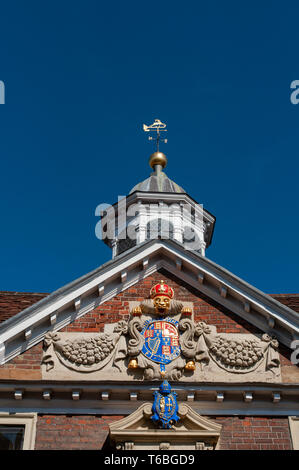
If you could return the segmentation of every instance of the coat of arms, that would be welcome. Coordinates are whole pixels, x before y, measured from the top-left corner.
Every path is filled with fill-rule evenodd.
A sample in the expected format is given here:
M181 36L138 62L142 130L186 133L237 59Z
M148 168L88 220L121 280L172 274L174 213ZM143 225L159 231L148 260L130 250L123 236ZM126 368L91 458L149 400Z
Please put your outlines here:
M177 395L174 391L173 393L170 385L165 379L161 385L160 384L159 391L154 391L154 402L152 408L152 412L153 414L151 418L153 422L159 425L159 427L168 429L173 427L174 424L179 421L178 410Z
M121 320L110 329L99 333L83 334L50 332L45 336L43 362L47 373L61 365L75 372L92 373L109 371L109 377L115 373L120 380L130 377L139 380L160 380L161 378L172 381L178 381L182 376L190 380L193 373L197 379L212 380L217 375L229 374L239 378L248 373L256 380L263 379L267 375L267 380L279 379L280 370L277 340L265 333L260 337L250 334L217 333L216 327L201 321L195 322L190 306L174 299L174 290L162 280L150 289L150 298L132 306L129 321ZM165 399L166 410L170 402ZM238 379L245 381L246 377Z
M147 321L141 333L144 335L145 339L141 353L155 362L162 364L167 364L180 355L179 337L178 328L178 322L171 319L170 317L165 320L159 319L156 321Z
M174 293L173 289L161 280L160 283L153 286L150 292L151 301L144 302L133 310L129 328L132 338L129 342L128 352L135 357L130 360L129 365L130 369L144 368L146 378L158 378L159 376L173 378L178 378L178 371L185 367L190 370L194 370L195 366L194 361L184 361L181 357L181 343L179 331L181 324L182 317L192 315L191 309L183 308L182 303L173 301ZM172 309L170 308L172 300Z

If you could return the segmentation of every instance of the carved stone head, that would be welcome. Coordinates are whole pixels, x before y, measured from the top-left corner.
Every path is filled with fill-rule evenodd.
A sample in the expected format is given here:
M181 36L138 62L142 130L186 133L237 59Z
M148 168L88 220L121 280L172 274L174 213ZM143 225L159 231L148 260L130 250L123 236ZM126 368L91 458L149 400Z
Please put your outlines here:
M174 292L172 288L166 284L161 279L160 283L152 287L150 295L153 301L156 314L160 316L166 316L170 308L170 302L174 295Z
M164 296L158 296L153 300L156 314L160 316L166 316L170 308L170 300L168 297Z

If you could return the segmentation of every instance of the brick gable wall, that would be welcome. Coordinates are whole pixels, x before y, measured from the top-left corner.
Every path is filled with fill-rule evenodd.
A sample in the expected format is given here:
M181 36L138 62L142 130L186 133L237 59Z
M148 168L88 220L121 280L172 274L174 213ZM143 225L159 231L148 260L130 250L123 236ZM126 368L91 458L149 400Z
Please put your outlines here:
M203 321L216 326L218 331L224 333L260 333L259 330L228 310L217 304L182 281L176 280L175 277L160 271L148 277L136 285L120 293L91 312L76 320L71 324L65 327L63 331L87 331L94 332L103 331L105 323L112 323L122 319L128 320L129 316L129 301L141 301L145 298L150 298L149 294L151 287L162 279L174 289L175 293L174 299L189 302L193 302L194 310L194 317L196 322Z
M73 322L61 330L63 332L99 332L103 331L106 324L129 319L129 301L141 301L145 298L149 298L149 293L152 286L156 283L163 279L175 290L175 299L183 301L193 302L195 322L203 321L208 324L215 325L219 333L243 333L260 334L261 331L236 315L202 294L183 282L163 271L161 271L152 275L141 281L136 285L118 294L112 299L106 302ZM42 377L39 375L42 352L42 343L40 343L20 355L4 365L0 367L0 379L5 377L5 370L10 370L10 378L15 378L17 374L17 369L27 373L27 379L38 379ZM294 373L299 383L299 369L291 364L290 359L290 351L285 346L280 346L281 364L288 368L288 382L290 379L290 375Z

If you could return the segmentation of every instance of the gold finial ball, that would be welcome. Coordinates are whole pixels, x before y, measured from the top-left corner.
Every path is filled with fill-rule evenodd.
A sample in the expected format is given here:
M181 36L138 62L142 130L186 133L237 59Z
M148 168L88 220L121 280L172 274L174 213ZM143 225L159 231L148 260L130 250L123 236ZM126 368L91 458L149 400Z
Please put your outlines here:
M161 165L164 169L167 164L167 159L165 154L161 152L155 152L150 156L149 163L152 169L156 165Z

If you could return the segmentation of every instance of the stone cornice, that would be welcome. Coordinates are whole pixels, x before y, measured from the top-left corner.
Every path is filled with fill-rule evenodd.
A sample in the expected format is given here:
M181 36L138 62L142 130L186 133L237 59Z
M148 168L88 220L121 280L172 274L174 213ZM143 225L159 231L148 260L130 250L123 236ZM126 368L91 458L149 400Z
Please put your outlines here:
M115 383L91 384L86 381L69 383L50 381L45 382L11 381L3 381L0 385L0 412L30 412L64 414L69 413L76 414L87 413L85 414L127 415L146 402L153 402L153 392L158 389L158 382L124 383L120 385ZM188 403L194 411L202 415L226 416L235 414L257 416L267 415L278 416L299 416L299 384L230 384L226 383L202 384L183 383L172 383L172 388L178 395L178 403Z

